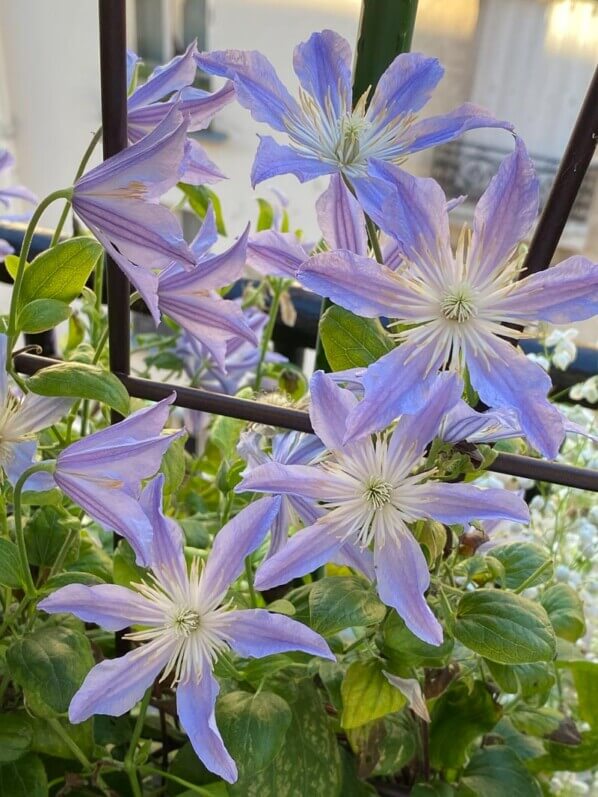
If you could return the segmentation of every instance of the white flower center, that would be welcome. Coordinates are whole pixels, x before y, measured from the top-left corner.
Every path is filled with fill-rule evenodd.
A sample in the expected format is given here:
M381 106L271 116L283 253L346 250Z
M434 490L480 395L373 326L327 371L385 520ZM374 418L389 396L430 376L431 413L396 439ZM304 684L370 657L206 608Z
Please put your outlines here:
M376 509L380 508L391 501L393 486L381 477L371 477L366 484L364 494L366 501Z
M476 316L477 312L473 291L468 285L462 284L448 291L443 298L441 302L441 308L443 316L448 320L463 323Z
M190 636L193 632L199 630L201 623L201 615L193 609L182 609L174 619L173 624L176 634L185 637Z

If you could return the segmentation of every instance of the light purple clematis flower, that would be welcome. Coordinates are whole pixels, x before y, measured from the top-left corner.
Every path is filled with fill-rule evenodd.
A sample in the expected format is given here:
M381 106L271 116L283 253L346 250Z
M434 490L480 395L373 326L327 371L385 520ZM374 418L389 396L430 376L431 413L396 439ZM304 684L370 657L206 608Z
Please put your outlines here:
M351 179L359 194L371 157L394 163L401 162L410 154L454 139L467 130L483 127L500 127L512 129L508 123L497 120L481 107L467 103L448 114L416 121L417 114L428 101L444 70L436 59L415 52L398 55L382 76L369 103L367 90L353 109L351 82L351 47L345 39L329 29L314 34L294 49L293 66L300 83L298 102L291 96L278 77L271 63L260 52L232 50L201 53L197 58L198 66L208 73L226 77L233 80L238 101L251 112L253 118L288 136L290 144L281 146L270 136L262 136L252 171L253 185L276 175L291 173L303 182L319 176L339 172Z
M279 494L293 494L319 501L327 512L311 526L293 536L284 548L259 567L255 582L258 589L268 588L305 574L334 559L341 545L351 546L359 551L372 547L378 593L383 602L397 610L412 633L431 644L438 645L442 640L442 629L424 598L430 580L426 559L407 525L421 519L434 519L447 524L460 524L476 519L503 518L524 522L529 518L528 508L520 498L502 490L482 490L469 484L442 483L433 481L434 471L412 472L419 465L427 445L437 434L446 411L459 399L462 386L456 374L445 374L419 414L401 416L393 432L345 444L346 422L358 401L352 393L337 386L328 375L318 371L312 378L310 415L314 429L331 454L315 466L268 463L252 471L236 489Z
M325 641L308 627L287 617L260 609L234 610L224 601L228 588L242 572L245 558L260 545L278 510L279 498L264 498L246 507L217 534L213 548L203 570L196 558L188 571L183 552L183 536L177 523L163 515L161 481L158 477L145 490L141 500L155 530L147 560L151 568L149 579L130 588L113 585L86 586L75 584L61 588L39 603L40 608L51 613L71 612L86 622L94 622L111 632L135 625L144 628L126 635L133 641L143 643L121 658L102 661L92 669L70 703L69 720L77 724L95 714L122 715L135 705L162 671L162 680L172 676L176 687L177 709L180 721L197 755L209 769L229 782L237 780L237 768L226 748L216 725L215 706L219 685L212 672L214 664L221 654L231 649L243 657L257 658L287 651L298 651L335 659Z
M14 200L22 200L32 204L37 204L38 200L37 196L24 186L17 185L5 187L0 186L0 207L8 208L9 204ZM0 149L0 173L9 170L14 166L15 162L14 156L7 149ZM0 263L5 256L10 254L14 251L12 246L4 239L0 239ZM9 215L1 213L0 218L14 220L23 218L22 215Z
M369 367L361 379L366 395L353 414L347 427L347 440L386 427L399 413L416 411L421 403L421 385L444 366L460 371L467 367L473 387L489 407L513 408L527 440L545 456L556 457L564 432L561 415L546 398L552 382L546 373L503 338L520 334L502 324L526 324L540 320L562 323L589 318L598 312L598 266L580 256L571 257L557 266L518 281L522 260L516 248L537 217L538 181L522 141L517 140L515 152L505 159L476 207L471 238L465 229L454 255L451 249L445 194L434 180L414 177L396 167L378 161L370 167L378 177L384 177L393 191L381 208L366 208L375 221L397 240L406 264L396 273L370 259L347 252L326 253L314 256L299 271L298 278L308 287L361 316L388 316L409 327L397 335L403 343Z
M170 444L184 433L162 434L175 394L151 406L135 412L122 421L79 440L64 449L57 458L54 479L59 488L105 529L115 531L125 538L134 549L139 565L148 565L146 550L151 543L152 525L139 503L142 481L154 476L158 470L163 456Z
M75 183L72 196L73 209L89 228L127 276L145 301L155 320L159 319L157 300L158 277L155 271L162 269L177 261L187 268L195 267L195 257L185 242L180 224L172 212L158 203L158 197L174 186L181 176L184 161L187 121L174 106L152 132L133 145L107 160L87 173Z
M198 340L210 354L220 370L226 372L227 344L231 341L241 338L257 347L258 340L255 331L249 326L239 303L222 298L215 290L233 283L241 276L245 263L248 230L224 253L216 255L208 253L217 236L213 211L211 205L199 232L190 247L197 260L194 268L188 271L176 262L160 273L158 288L158 308L179 324L189 335Z
M183 54L177 56L166 64L155 69L144 84L134 90L128 100L127 130L130 143L136 143L155 128L175 106L184 114L188 122L187 133L197 132L206 128L217 112L234 99L234 86L229 80L221 90L211 93L192 86L197 73L196 57L197 48L194 40ZM219 168L210 160L201 146L195 139L187 137L183 167L179 179L190 184L212 183L225 178ZM127 56L131 74L137 58L132 52Z
M33 465L37 448L36 434L60 420L70 408L73 400L65 398L50 398L30 393L23 395L11 387L6 369L7 339L6 335L0 333L0 465L10 483L14 486L26 469ZM28 490L43 491L51 489L54 485L50 473L40 473L30 475L26 483Z

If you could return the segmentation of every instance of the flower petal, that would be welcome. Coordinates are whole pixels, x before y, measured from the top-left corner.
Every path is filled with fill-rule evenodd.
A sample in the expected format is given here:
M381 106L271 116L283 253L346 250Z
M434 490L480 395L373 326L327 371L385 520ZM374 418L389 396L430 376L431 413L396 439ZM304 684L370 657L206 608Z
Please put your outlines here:
M184 53L175 57L165 64L155 68L144 84L138 87L131 95L128 100L128 108L132 109L158 101L183 88L192 84L195 78L197 70L195 59L197 50L195 39L187 48Z
M170 640L166 643L162 637L134 649L122 657L115 659L106 659L91 669L80 688L74 696L69 707L69 719L71 723L80 723L95 714L105 714L111 716L121 716L129 710L143 697L144 693L167 663L175 650L177 643Z
M424 594L428 588L430 581L427 563L419 545L410 532L403 524L395 524L392 535L388 535L384 545L376 545L374 552L374 560L377 579L377 590L382 601L396 610L412 633L429 644L438 645L442 644L443 634L442 627L427 604Z
M250 504L242 510L218 532L203 571L200 584L201 594L207 602L215 601L223 596L232 582L239 576L243 569L245 558L259 547L274 522L279 511L281 499L276 496L262 498Z
M14 486L18 480L29 467L34 464L37 447L37 439L14 443L5 443L4 460L2 466L9 482ZM29 475L24 484L25 491L42 492L50 490L56 487L52 474L42 471Z
M269 612L262 609L249 610L231 611L224 615L223 623L233 649L242 657L259 658L273 654L291 651L301 651L312 655L335 660L329 647L322 637L303 624L283 615Z
M367 256L368 248L368 242L364 214L358 202L349 190L339 174L332 174L329 185L316 202L316 209L319 225L325 240L331 249L337 249L348 250L362 256Z
M470 484L427 482L411 488L417 497L412 504L410 501L407 508L419 517L427 517L448 524L468 523L474 520L483 520L504 519L520 523L529 523L529 510L524 501L514 492L502 489L481 489Z
M406 143L406 152L413 153L451 141L459 137L468 130L484 128L502 128L512 132L514 126L509 122L499 120L483 107L470 103L465 103L449 113L427 118L412 124L408 130L408 139Z
M216 724L215 705L219 690L219 684L210 672L204 670L201 680L197 683L191 682L180 683L177 688L177 712L181 723L196 754L208 769L230 783L234 783L238 777L237 766L225 746Z
M256 51L227 50L198 53L196 60L198 65L205 73L226 77L233 81L239 103L250 111L253 118L257 121L267 123L276 130L286 131L285 118L292 112L298 112L298 106L278 77L270 61L263 55Z
M351 64L352 56L350 44L337 33L331 30L325 30L312 34L308 40L296 46L293 57L294 70L304 90L316 99L321 108L325 109L329 103L337 116L352 107L351 86Z
M247 474L235 489L236 493L251 491L283 495L287 494L322 500L331 500L345 494L346 484L342 479L315 466L305 465L286 465L276 462L269 462L257 467Z
M161 625L164 621L164 614L155 605L139 594L123 586L108 584L89 586L81 584L69 584L57 590L38 603L38 608L50 614L63 613L70 613L87 623L94 623L109 631L118 631L135 624L142 625Z
M258 232L250 236L247 248L247 265L263 276L274 276L286 278L295 278L297 271L304 262L308 256L294 233L283 233L272 229Z
M152 570L159 576L162 583L166 586L170 586L174 592L187 582L187 568L183 551L184 541L184 536L178 523L171 518L164 515L163 508L163 500L164 474L159 474L147 483L141 494L140 501L141 506L150 521L153 532L151 543L147 558Z
M404 115L411 111L419 111L429 100L433 90L444 75L444 70L438 59L426 57L420 53L402 53L395 58L380 78L369 107L368 116L372 118L380 118L381 124L386 124L395 117Z
M218 235L214 210L212 203L210 201L200 228L197 234L189 246L191 250L198 261L208 253L211 248L218 240Z
M300 577L335 559L343 543L336 526L320 520L315 524L300 531L290 538L289 542L278 552L263 562L256 572L254 584L257 589L263 590L289 582L294 578Z
M497 172L477 204L474 214L471 247L468 259L474 283L478 287L484 285L498 268L504 264L513 252L518 243L525 238L537 216L539 197L539 184L533 164L521 139L517 138L514 152L503 160Z
M185 156L182 165L180 177L180 181L193 185L197 185L212 184L226 178L226 176L217 165L209 157L204 149L199 143L193 139L187 139L185 150Z
M598 265L581 256L574 256L547 270L531 275L515 284L512 291L493 305L492 310L501 315L507 315L515 319L541 320L556 324L562 324L586 319L598 314Z
M310 407L310 417L315 433L329 450L342 449L346 430L346 422L347 418L356 405L357 400L351 391L341 388L326 374L322 371L316 371L310 381L311 402Z
M3 430L4 434L17 437L38 432L58 422L68 411L73 403L73 399L63 398L52 398L28 393L24 397L16 414L4 424Z
M260 140L251 172L251 183L253 188L261 182L272 177L289 173L294 175L302 183L323 175L334 173L337 169L334 165L326 163L316 158L303 155L299 153L289 145L280 145L271 136L257 136Z
M383 674L391 685L398 689L408 700L409 708L418 716L426 722L430 722L430 717L422 690L419 682L415 679L405 679L387 672L383 671Z

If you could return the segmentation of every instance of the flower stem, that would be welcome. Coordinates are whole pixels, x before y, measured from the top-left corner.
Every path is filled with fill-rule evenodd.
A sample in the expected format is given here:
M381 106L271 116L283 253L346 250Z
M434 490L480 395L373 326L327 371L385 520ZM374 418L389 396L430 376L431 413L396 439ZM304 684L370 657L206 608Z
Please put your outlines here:
M144 765L139 769L143 774L154 775L162 777L186 788L186 789L203 797L214 797L214 792L192 783L170 773L148 765Z
M74 183L81 177L88 162L102 136L102 127L100 127L93 136L83 156L75 175ZM57 244L71 207L70 197L66 202L50 243L50 249Z
M7 333L8 337L7 363L11 362L11 355L18 332L16 325L18 302L30 246L38 223L45 210L55 201L61 198L71 199L72 189L61 189L51 193L40 202L29 221L21 246L17 268L11 300Z
M372 220L365 212L364 214L369 241L376 260L379 264L383 264L383 257L380 246L377 229Z
M93 772L94 767L85 754L72 738L71 738L58 719L50 717L47 721L56 734L71 751L75 757L87 772ZM105 794L109 794L109 790L106 783L98 773L97 778L97 784Z
M135 759L136 750L142 731L145 718L151 697L153 687L151 685L145 693L140 705L139 712L128 749L124 761L124 766L129 778L133 792L136 797L142 797L142 791L137 777Z
M256 375L254 389L256 393L260 390L263 377L263 368L268 347L273 334L275 323L277 318L280 300L283 290L282 280L272 280L270 283L273 294L269 312L269 318L261 340L260 354L256 370Z
M13 505L15 532L16 540L23 577L25 581L25 589L26 595L30 597L35 596L36 590L30 571L23 529L22 522L22 511L21 506L22 490L27 479L34 473L44 471L49 472L55 469L55 460L48 460L36 464L25 470L16 483L13 492Z
M257 608L258 606L257 594L256 593L253 582L253 568L251 556L247 556L245 559L245 572L247 580L249 592L252 608Z

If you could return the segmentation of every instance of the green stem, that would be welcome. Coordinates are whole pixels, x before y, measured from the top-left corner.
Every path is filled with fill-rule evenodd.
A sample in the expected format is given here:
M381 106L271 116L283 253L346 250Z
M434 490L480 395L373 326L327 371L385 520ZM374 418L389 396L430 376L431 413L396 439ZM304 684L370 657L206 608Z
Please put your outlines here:
M36 464L24 471L20 478L16 482L13 493L13 503L15 534L23 578L25 579L25 591L27 596L33 597L36 593L36 589L30 571L25 541L22 524L22 519L21 500L23 487L28 477L34 473L44 471L49 472L55 469L55 462L49 460Z
M248 584L249 593L251 602L252 608L257 608L258 606L257 594L256 593L253 582L253 569L251 556L247 556L245 559L245 572Z
M379 264L383 264L383 258L381 250L376 227L370 217L364 213L369 241L376 260Z
M187 789L203 797L214 797L214 792L203 788L170 773L148 765L145 765L139 768L143 774L160 776L177 784L183 786Z
M515 594L519 594L529 587L532 586L539 576L547 570L553 567L553 563L552 558L546 561L541 565L526 579L516 588L512 590Z
M102 128L100 127L93 136L83 156L75 175L74 183L81 177L88 162L102 136ZM57 244L72 204L69 197L66 203L54 232L50 245L50 249Z
M260 354L256 370L256 377L254 387L256 394L260 389L263 376L263 368L267 351L273 332L278 313L281 295L283 291L282 282L278 280L272 280L271 284L273 292L272 300L270 308L268 322L263 334L260 350Z
M142 791L137 777L135 760L136 750L143 728L144 723L152 692L152 686L150 686L145 693L140 705L139 712L128 749L124 761L124 766L130 780L132 791L136 797L142 797Z
M58 573L62 568L68 554L68 552L77 536L78 533L78 529L70 529L63 543L49 572L48 579Z
M88 773L93 771L93 765L84 753L76 743L69 735L59 721L54 718L49 718L47 721L56 734L71 751L75 757ZM109 793L108 786L99 774L97 777L97 784L105 793Z
M31 242L38 223L45 210L55 201L61 198L71 199L72 189L68 189L61 189L51 193L39 203L30 220L25 233L21 247L11 300L7 333L9 341L8 340L7 362L11 363L11 355L18 332L16 325L18 302Z

